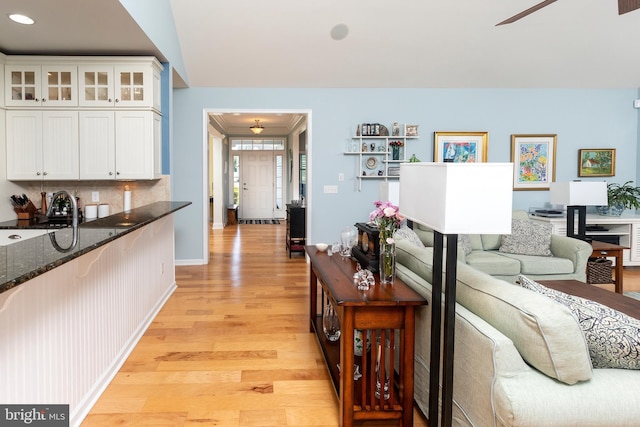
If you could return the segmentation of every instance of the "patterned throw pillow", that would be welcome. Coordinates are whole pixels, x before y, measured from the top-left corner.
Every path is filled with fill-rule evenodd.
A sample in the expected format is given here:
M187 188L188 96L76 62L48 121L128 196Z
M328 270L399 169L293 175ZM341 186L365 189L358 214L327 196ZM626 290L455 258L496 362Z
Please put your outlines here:
M463 251L465 255L469 255L472 251L472 245L470 236L466 234L459 234L458 237L458 249Z
M518 277L521 286L547 296L553 300L568 307L576 318L584 332L592 362L594 368L640 369L640 321L625 314L597 302L564 293L544 286L522 275Z
M501 244L499 251L505 253L542 256L553 256L550 249L552 230L552 225L549 223L544 223L535 221L512 219L512 234L501 236Z
M394 240L407 240L412 243L418 247L423 248L425 247L423 243L420 239L418 235L410 228L406 226L402 226L402 227L395 231L393 236Z

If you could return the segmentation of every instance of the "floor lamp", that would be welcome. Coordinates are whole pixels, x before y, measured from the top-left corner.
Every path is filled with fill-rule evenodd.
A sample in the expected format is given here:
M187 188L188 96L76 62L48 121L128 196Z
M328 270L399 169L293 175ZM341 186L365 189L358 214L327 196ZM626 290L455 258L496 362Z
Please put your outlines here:
M511 234L513 163L403 163L400 167L400 212L408 219L434 230L430 372L429 407L429 422L432 427L438 425L440 364L442 364L442 405L441 426L452 426L453 383L457 245L458 234ZM444 278L444 329L441 355L443 261L445 265ZM443 260L444 242L446 237L446 258Z
M602 181L572 181L568 182L553 182L550 186L550 196L552 204L567 205L567 236L586 241L586 206L599 205L608 205L607 188L606 182ZM575 213L578 212L578 233L575 232Z

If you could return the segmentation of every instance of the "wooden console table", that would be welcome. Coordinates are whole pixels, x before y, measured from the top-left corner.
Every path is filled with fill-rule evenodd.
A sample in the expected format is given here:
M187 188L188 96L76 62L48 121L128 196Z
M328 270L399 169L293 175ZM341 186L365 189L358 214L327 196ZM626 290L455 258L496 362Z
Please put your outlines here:
M627 247L593 240L591 243L593 249L592 256L597 258L606 257L615 257L615 263L613 283L615 284L615 292L623 295L623 250L630 249Z
M411 427L413 422L415 307L427 304L425 299L397 278L393 285L380 285L379 281L367 291L358 290L353 281L356 262L349 258L344 258L337 254L330 256L310 245L305 248L310 261L310 332L316 334L340 401L340 426L352 427L354 421L369 420L397 420L400 426ZM336 308L341 323L341 334L338 342L329 342L323 332L322 317L327 300ZM384 366L392 366L389 371L393 386L388 388L388 397L381 393L376 396L376 364L384 371ZM355 356L354 335L356 329L362 330L364 340L371 333L370 350L363 344L362 356ZM363 377L354 380L355 364ZM399 360L397 375L393 368L395 359ZM377 346L378 341L388 345ZM399 344L395 338L397 332L399 336Z

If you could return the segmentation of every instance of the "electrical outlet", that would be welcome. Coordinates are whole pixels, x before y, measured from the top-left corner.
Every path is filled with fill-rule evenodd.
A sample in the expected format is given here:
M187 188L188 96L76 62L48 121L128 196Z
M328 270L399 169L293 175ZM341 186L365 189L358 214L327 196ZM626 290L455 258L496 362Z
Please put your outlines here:
M344 173L339 173L338 176L338 181L344 181Z
M97 191L93 191L92 194L92 202L99 202L99 192Z

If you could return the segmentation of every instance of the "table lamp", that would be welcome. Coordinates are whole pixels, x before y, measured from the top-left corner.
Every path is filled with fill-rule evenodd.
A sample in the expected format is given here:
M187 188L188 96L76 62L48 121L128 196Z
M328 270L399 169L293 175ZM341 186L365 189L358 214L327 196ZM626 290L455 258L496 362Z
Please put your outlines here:
M511 234L513 163L403 163L400 167L400 213L408 219L433 229L434 233L430 370L429 409L429 422L432 427L438 425L441 341L443 272L443 243L446 236L444 333L442 359L442 409L441 426L452 426L454 341L456 285L457 243L458 234Z
M552 204L559 204L567 206L567 236L586 241L586 206L599 205L608 205L607 186L605 181L571 181L569 182L552 182L550 186L550 195ZM575 214L576 210L578 214L578 234L575 233Z

